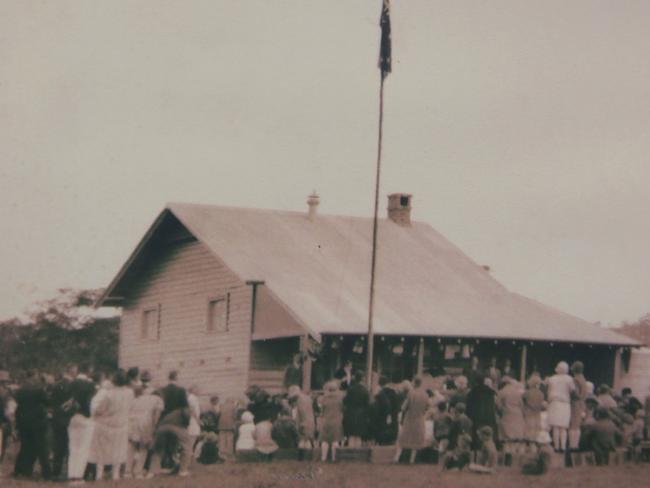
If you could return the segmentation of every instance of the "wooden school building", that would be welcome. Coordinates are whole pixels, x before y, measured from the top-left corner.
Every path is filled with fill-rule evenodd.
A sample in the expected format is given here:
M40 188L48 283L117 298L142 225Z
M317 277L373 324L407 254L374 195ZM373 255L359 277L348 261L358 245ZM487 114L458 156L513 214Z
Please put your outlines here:
M123 307L120 331L119 362L122 367L138 366L151 372L157 382L163 382L170 370L179 370L181 382L198 384L202 395L240 396L249 385L256 384L274 391L281 390L284 370L296 351L304 355L303 387L318 389L349 358L360 370L365 368L372 231L372 219L319 214L319 197L311 194L306 212L296 212L171 203L161 212L98 302ZM536 370L549 375L558 360L584 360L588 380L613 384L621 372L622 360L638 342L509 291L492 277L488 269L474 262L427 223L411 221L411 194L390 194L387 216L379 221L378 253L374 320L375 342L374 370L396 381L421 373L457 373L468 364L470 355L478 355L483 367L495 356L500 367L507 358L519 376Z

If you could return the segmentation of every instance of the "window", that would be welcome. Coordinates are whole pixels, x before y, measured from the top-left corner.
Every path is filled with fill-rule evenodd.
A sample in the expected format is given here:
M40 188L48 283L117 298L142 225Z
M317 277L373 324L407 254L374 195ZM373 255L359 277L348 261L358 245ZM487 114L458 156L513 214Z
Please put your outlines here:
M227 295L212 298L208 300L207 320L206 329L209 332L224 332L228 330L230 309L230 293L225 294Z
M141 338L147 340L155 340L159 339L160 335L159 306L157 307L147 308L142 312L141 325Z
M400 199L400 206L404 207L408 207L409 205L409 197L407 196L401 196Z

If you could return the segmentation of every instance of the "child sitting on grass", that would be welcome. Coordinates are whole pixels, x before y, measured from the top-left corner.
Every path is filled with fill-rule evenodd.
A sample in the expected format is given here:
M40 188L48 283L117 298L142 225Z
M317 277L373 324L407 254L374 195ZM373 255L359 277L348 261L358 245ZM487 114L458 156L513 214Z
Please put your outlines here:
M278 450L278 445L272 438L272 431L273 425L269 420L265 420L255 425L254 435L255 439L255 448L263 460L267 461L271 461L274 453Z
M470 464L472 438L467 432L461 432L456 439L456 445L453 450L446 453L442 459L441 467L443 471L453 469L463 470L464 468Z
M239 426L238 435L235 448L236 451L243 451L255 449L255 430L254 417L252 413L246 410L242 415L241 420L241 425Z
M537 449L537 453L529 454L522 465L522 473L528 475L540 475L545 474L550 466L553 453L553 450L550 445L551 443L551 438L547 430L541 430L536 439Z
M477 453L476 463L471 463L469 466L469 470L473 472L491 474L496 469L498 456L495 444L493 440L493 432L491 426L482 426L477 432L480 442L480 448Z
M586 427L582 435L582 442L584 449L593 451L596 465L607 465L609 462L609 453L615 450L616 444L616 440L622 438L622 434L611 419L607 408L602 407L598 407L595 412L595 422Z
M198 442L195 448L195 452L198 462L205 464L212 464L223 461L219 452L219 433L220 411L219 396L212 396L210 399L210 409L201 413L200 419L201 421L201 434Z

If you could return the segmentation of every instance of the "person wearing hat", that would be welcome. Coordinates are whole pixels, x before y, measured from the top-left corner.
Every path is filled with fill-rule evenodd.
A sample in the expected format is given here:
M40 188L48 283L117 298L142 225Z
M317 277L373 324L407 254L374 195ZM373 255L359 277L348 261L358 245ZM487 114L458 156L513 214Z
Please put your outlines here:
M606 465L609 461L609 453L615 450L616 440L622 438L622 433L616 426L610 417L608 409L600 406L596 408L594 415L596 421L586 426L582 435L583 439L582 447L588 450L593 450L595 461L597 465Z
M573 450L577 450L579 446L581 427L585 414L586 409L585 400L588 394L587 387L587 383L584 374L584 364L579 361L575 361L571 366L571 370L576 388L571 397L571 414L569 430L569 447Z
M557 364L555 371L556 373L547 380L548 384L548 399L549 403L548 412L548 421L549 425L552 429L553 444L556 451L561 452L565 451L567 446L568 429L570 424L571 414L571 397L576 388L573 378L568 374L569 370L569 366L566 362L562 361Z
M541 415L546 406L544 394L540 389L542 381L539 374L533 374L528 380L527 385L528 387L523 396L525 428L525 438L528 443L532 443L536 442L537 436L541 429Z
M520 385L512 378L508 376L503 376L501 381L505 384L499 391L497 397L497 404L500 415L500 438L504 443L504 450L506 453L506 461L511 460L513 454L519 453L525 433L525 424L523 410L523 393Z
M15 461L14 476L32 477L34 466L37 458L41 467L42 478L48 479L51 474L49 455L46 436L48 420L47 410L48 406L48 399L45 387L36 370L29 370L25 383L16 391L15 398L17 405L15 416L15 422L20 442L20 448Z
M375 396L372 408L372 425L373 437L379 445L390 445L394 444L398 433L398 418L400 407L397 392L388 385L388 378L382 375L379 379L380 390Z
M299 435L299 448L304 449L308 449L313 447L313 442L315 435L315 421L313 407L313 403L311 397L301 391L300 387L296 385L292 385L289 389L288 395L290 402L296 407L296 418Z
M491 357L489 366L486 371L487 378L490 378L495 388L497 388L500 383L502 374L500 369L497 366L497 357Z
M285 370L283 382L284 387L288 390L289 387L293 385L302 385L303 379L302 357L301 353L294 353L291 364L289 364Z
M484 373L480 367L479 358L474 355L470 359L470 363L468 367L464 368L463 375L467 378L469 386L471 387L475 385L478 376L484 377Z
M458 403L462 403L467 404L467 398L469 391L468 386L468 379L463 374L454 378L455 389L449 398L449 407L452 408Z
M271 434L273 441L276 442L281 449L295 449L298 445L298 430L295 421L292 416L292 412L290 407L287 405L281 409L277 418L273 423Z
M270 420L263 420L255 425L254 438L255 436L255 448L265 461L271 461L274 453L278 450L278 445L272 438L272 431L273 425Z
M254 416L250 411L245 411L241 417L241 424L238 431L238 436L235 447L235 451L253 450L255 447L255 431Z
M238 406L236 400L232 397L227 397L220 408L218 428L218 436L219 452L221 456L228 458L233 455L234 449L234 437L236 426L236 419Z
M451 409L452 415L452 423L450 428L449 441L449 449L455 449L458 444L460 437L465 434L469 434L471 438L473 426L473 422L466 414L466 405L463 403L459 403Z
M426 447L425 438L425 415L428 409L428 396L422 387L422 378L416 377L413 381L414 388L409 392L407 398L402 407L402 428L397 441L397 447L394 458L394 462L398 462L403 449L410 449L410 464L414 463L417 451Z
M611 394L611 388L606 384L601 384L598 388L596 392L599 405L600 406L607 409L615 409L618 405L616 401Z
M139 393L136 397L131 408L129 418L129 447L125 472L125 477L129 478L134 477L139 479L143 477L143 474L145 462L153 445L155 429L164 408L164 403L162 399L148 383L143 381L142 386L138 387Z
M355 371L352 383L349 386L343 400L344 412L343 425L345 434L348 438L348 447L357 448L362 447L362 441L368 437L369 425L370 403L370 398L368 390L363 384L364 376L361 371Z
M477 430L483 426L490 426L494 436L497 432L496 401L496 392L489 383L490 379L483 375L476 375L475 382L468 394L466 408L467 416L471 419L474 430L472 434L475 448L479 448L480 442Z
M81 482L86 470L90 447L94 431L94 423L91 417L91 402L96 392L95 384L91 380L83 371L80 371L70 385L70 391L72 399L72 405L74 413L68 426L69 449L68 458L68 480L72 483Z
M320 401L322 416L322 421L319 439L321 443L321 459L324 463L327 459L329 448L331 445L331 460L336 461L336 450L342 441L344 436L343 429L343 395L339 388L338 381L334 380L325 384L324 389L325 392Z

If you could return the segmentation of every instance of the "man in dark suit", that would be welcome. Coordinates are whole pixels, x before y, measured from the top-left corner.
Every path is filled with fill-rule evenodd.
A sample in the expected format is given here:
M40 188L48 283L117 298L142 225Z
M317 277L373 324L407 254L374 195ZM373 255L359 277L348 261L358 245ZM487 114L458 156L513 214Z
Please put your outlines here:
M160 390L164 404L164 409L160 417L155 435L154 448L148 477L152 477L158 474L162 466L170 467L174 465L171 459L171 453L176 447L180 447L181 453L180 457L179 476L187 476L193 447L191 438L187 429L190 419L189 407L186 390L177 384L178 374L175 370L169 373L169 384Z
M295 353L293 357L292 363L286 368L283 383L286 390L291 386L296 385L302 387L303 380L302 361L302 357L300 353Z
M47 397L45 389L34 370L27 373L26 383L16 392L15 398L17 403L16 416L16 426L18 431L20 443L20 450L17 456L14 471L14 476L32 477L35 460L38 459L41 469L42 478L49 479L51 475L46 437L46 433L48 425L47 412Z
M379 445L391 445L395 443L398 432L398 415L400 408L397 392L388 386L388 379L382 376L379 380L379 385L381 389L375 397L375 401L372 408L373 416L373 420L371 424L374 430L373 434L376 441Z
M72 415L70 386L77 374L77 366L71 366L68 370L53 386L50 393L50 404L52 408L52 476L55 478L65 478L65 471L64 467L68 456L68 426Z
M164 410L161 415L160 419L161 423L166 416L178 410L190 408L189 407L186 390L177 384L178 378L178 371L171 371L168 377L169 381L168 385L161 389L161 393L164 403ZM185 420L185 415L179 418L182 424L181 426L187 428L189 425L189 414Z

